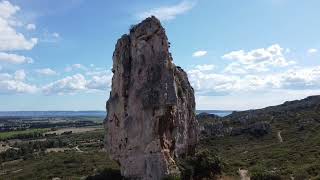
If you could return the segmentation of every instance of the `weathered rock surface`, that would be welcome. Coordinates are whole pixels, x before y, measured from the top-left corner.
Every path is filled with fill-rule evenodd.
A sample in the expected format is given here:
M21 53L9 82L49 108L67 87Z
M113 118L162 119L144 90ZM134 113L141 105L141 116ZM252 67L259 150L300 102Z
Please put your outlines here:
M176 159L193 152L198 139L198 123L195 117L195 102L193 89L190 85L186 74L181 68L174 65L169 49L169 43L164 29L155 17L152 17L131 28L129 35L123 35L118 41L113 56L113 70L112 89L110 93L110 97L107 103L107 110L108 114L105 122L106 134L106 148L112 158L120 164L122 176L136 179L160 179L170 174L179 173L176 163Z

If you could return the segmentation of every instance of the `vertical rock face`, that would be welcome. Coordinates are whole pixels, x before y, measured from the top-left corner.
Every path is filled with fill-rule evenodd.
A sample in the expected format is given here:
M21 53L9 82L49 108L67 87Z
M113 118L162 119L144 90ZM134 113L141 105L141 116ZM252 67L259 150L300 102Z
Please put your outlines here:
M113 56L113 70L112 89L110 93L110 97L107 103L107 110L108 114L105 122L106 134L106 147L111 157L119 163L121 168L121 173L126 177L138 179L161 179L167 175L179 172L176 163L176 159L192 153L197 142L198 126L195 116L195 102L193 89L190 85L186 74L181 68L174 65L169 49L169 43L164 29L157 18L152 17L131 28L129 35L123 35L118 41Z

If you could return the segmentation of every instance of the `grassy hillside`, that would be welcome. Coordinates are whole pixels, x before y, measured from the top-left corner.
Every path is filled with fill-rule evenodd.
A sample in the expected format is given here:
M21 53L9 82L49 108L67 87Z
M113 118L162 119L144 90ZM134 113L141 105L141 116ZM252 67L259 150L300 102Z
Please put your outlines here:
M86 179L86 177L102 173L106 175L110 173L115 176L120 173L118 165L114 161L110 160L106 152L103 151L103 146L104 130L97 130L88 132L76 134L63 135L51 137L47 137L46 141L38 140L28 140L11 144L14 149L10 149L6 152L0 153L0 179L8 180L21 179L21 180L28 179L34 180L39 179L51 179L57 177L63 179ZM50 152L46 150L51 150Z
M182 171L182 177L171 177L167 179L186 179L192 175L194 179L214 179L220 176L224 179L239 179L238 169L247 170L252 180L286 179L296 178L294 180L320 179L320 95L299 101L287 102L282 105L256 110L237 112L223 118L206 114L197 115L202 129L201 139L197 148L196 155L177 161ZM1 167L0 172L0 179L51 179L57 177L64 179L121 179L118 164L108 158L107 153L103 151L104 129L76 134L60 135L49 137L44 141L39 138L28 139L24 141L9 144L12 148L0 154ZM205 131L207 127L211 131Z
M43 133L44 133L50 130L51 129L43 128L38 128L36 129L31 129L19 131L12 131L4 132L0 132L0 142L1 140L14 139L18 139L22 137L37 137Z
M13 162L2 165L4 169L2 172L3 174L0 179L19 179L23 180L28 179L32 180L41 179L45 180L46 179L58 178L67 179L85 179L87 176L94 175L107 170L117 169L118 171L119 168L115 162L110 160L105 152L94 151L86 152L81 153L73 151L68 151L66 152L54 152L46 154L41 154L30 159L16 162Z
M224 160L225 164L224 172L228 175L236 175L239 168L247 169L252 176L257 177L261 175L273 177L280 177L283 179L290 179L290 177L296 177L296 179L320 179L320 100L319 96L315 96L299 101L287 102L281 105L258 110L254 110L234 113L224 118L220 119L225 129L241 128L245 129L251 125L258 122L264 122L270 124L271 129L267 134L258 137L247 133L243 133L235 135L231 135L227 133L222 136L207 135L200 141L201 148L207 148L211 151L217 154ZM210 118L200 119L202 125L210 123ZM213 119L212 123L217 123L217 119Z

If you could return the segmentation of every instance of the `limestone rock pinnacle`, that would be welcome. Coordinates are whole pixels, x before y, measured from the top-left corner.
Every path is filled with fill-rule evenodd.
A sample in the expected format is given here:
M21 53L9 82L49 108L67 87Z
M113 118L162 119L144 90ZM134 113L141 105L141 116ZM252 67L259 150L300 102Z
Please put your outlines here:
M130 34L122 36L117 42L113 56L113 70L112 87L109 99L107 102L107 117L105 123L106 135L105 146L112 159L116 160L120 165L122 175L129 178L150 180L151 179L160 180L166 176L171 174L180 173L176 163L177 159L193 152L198 139L198 123L195 117L195 104L194 91L190 84L186 73L179 67L174 65L169 49L169 43L165 31L158 19L153 16L146 19L139 24L130 28Z

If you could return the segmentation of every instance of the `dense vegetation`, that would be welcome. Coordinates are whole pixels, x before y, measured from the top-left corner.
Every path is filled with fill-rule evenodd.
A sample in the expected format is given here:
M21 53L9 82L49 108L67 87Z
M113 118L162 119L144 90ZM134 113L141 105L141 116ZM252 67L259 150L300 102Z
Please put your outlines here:
M115 162L110 160L105 152L102 150L103 146L103 139L104 135L102 130L95 131L77 134L65 135L50 137L45 141L28 141L16 143L11 146L15 149L10 149L0 154L1 170L1 179L51 179L55 177L58 177L66 179L77 179L84 178L91 175L115 171L119 172L119 168ZM71 148L61 152L46 152L46 149L51 148L63 148ZM80 152L72 148L77 147L82 150Z
M48 128L46 129L55 128L76 127L83 127L101 125L103 118L104 117L33 117L0 117L0 132L22 131L32 129L43 129Z
M46 128L42 129L31 129L19 131L12 131L4 132L0 132L0 142L1 140L18 139L22 139L37 138L42 137L44 132L46 132L50 129L45 129Z
M51 179L55 177L66 179L76 179L85 178L90 175L98 174L107 170L111 169L115 169L119 171L117 164L109 159L105 152L93 151L82 153L71 151L65 152L54 152L46 154L41 154L30 159L13 163L2 165L5 169L4 171L10 173L0 176L4 179L19 179L23 180L28 179Z
M181 174L174 176L167 177L168 180L188 179L192 178L196 180L205 179L239 179L239 169L248 170L248 174L252 180L268 180L289 179L302 180L309 179L313 180L320 179L320 101L311 100L306 101L288 102L282 105L253 111L237 112L223 118L211 115L203 115L198 116L201 127L213 126L210 132L202 133L195 155L178 160L178 165L181 170ZM109 179L115 180L122 179L117 163L109 159L107 153L103 151L104 130L98 130L79 134L67 134L48 137L33 137L34 140L30 139L10 143L12 148L0 154L0 179L50 179L57 177L64 179L86 179L90 180ZM62 149L63 152L46 151L52 148ZM269 126L251 126L261 122ZM264 132L258 131L261 127L266 128ZM256 127L255 131L251 131L250 127ZM231 133L236 129L238 133ZM281 133L281 141L278 137Z
M214 154L222 158L225 163L224 171L225 175L235 176L240 168L249 170L251 179L289 179L294 176L297 179L320 179L320 101L319 97L310 97L301 101L287 102L282 105L267 108L259 110L239 112L220 119L223 123L223 129L235 129L240 128L244 129L258 122L264 122L270 124L271 129L262 136L256 136L253 134L243 132L235 135L231 132L222 136L209 135L202 139L200 144L201 148L208 148ZM211 119L205 118L201 123L207 124ZM279 134L281 134L281 140L279 140Z

